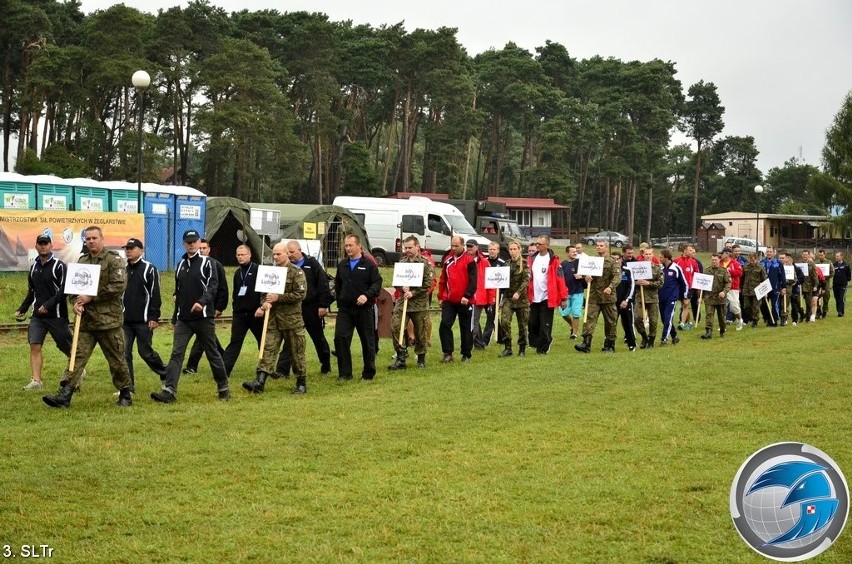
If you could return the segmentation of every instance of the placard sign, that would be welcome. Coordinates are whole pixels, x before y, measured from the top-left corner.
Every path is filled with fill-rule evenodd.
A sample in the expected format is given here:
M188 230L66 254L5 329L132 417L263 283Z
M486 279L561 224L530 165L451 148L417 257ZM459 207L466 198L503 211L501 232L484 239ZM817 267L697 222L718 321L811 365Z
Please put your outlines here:
M807 261L802 263L795 263L795 265L803 274L806 278L809 274L809 270Z
M101 266L97 265L73 263L69 263L64 288L64 293L68 295L77 295L96 296L97 294L101 270Z
M274 266L260 265L258 268L258 273L255 288L255 292L281 294L285 293L286 279L286 268Z
M507 266L503 267L487 267L485 270L485 282L484 284L486 289L504 289L509 287L510 279L510 267Z
M577 275L599 277L603 275L604 262L604 257L599 257L584 256L579 258L578 262Z
M784 269L785 279L787 281L793 281L796 279L795 270L795 265L783 265Z
M701 273L694 273L693 278L692 284L692 288L704 291L712 291L714 277L712 275Z
M820 263L822 264L816 264L816 266L822 273L824 277L828 277L830 273L830 265L825 263Z
M392 286L397 287L419 287L422 285L424 269L424 263L418 262L413 263L401 262L395 263L392 281Z
M632 272L634 280L651 280L653 277L652 267L653 263L649 261L634 261L627 263L627 266Z
M767 279L755 287L755 294L758 300L760 300L767 296L772 290L771 280Z

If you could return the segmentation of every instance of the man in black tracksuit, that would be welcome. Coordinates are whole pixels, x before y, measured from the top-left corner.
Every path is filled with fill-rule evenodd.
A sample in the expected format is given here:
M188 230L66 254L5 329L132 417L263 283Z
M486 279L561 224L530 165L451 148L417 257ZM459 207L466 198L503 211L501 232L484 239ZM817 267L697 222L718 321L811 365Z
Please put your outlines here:
M335 278L335 291L338 304L338 313L336 321L334 342L338 363L338 382L352 379L351 344L353 333L356 329L361 342L364 365L361 378L371 380L375 375L376 336L374 303L382 288L382 279L377 267L363 255L359 236L347 235L344 246L347 256L340 261Z
M302 269L305 275L307 287L307 293L301 305L305 329L314 344L321 366L320 370L321 374L328 374L331 370L330 362L331 356L330 348L324 333L326 315L330 306L335 300L330 290L328 277L322 266L317 259L302 252L300 245L297 241L290 241L286 244L290 262ZM276 375L288 376L290 372L290 357L288 347L284 346L279 356L276 369Z
M616 265L620 270L621 279L616 289L616 305L625 336L625 341L630 351L634 351L636 347L636 342L634 328L634 319L633 310L635 294L635 284L632 270L626 266L620 253L616 252L611 254L616 261Z
M224 266L217 260L209 256L210 250L208 239L201 238L198 245L200 254L209 258L216 270L219 285L216 294L214 306L215 310L214 317L219 318L228 305L229 293ZM197 339L192 346L186 366L183 372L186 374L193 374L197 372L198 367L203 351L202 347ZM216 336L216 345L220 355L224 355L224 349Z
M150 393L153 400L162 403L173 403L176 399L177 389L186 348L190 339L194 334L202 347L210 364L220 400L226 401L230 399L230 395L227 372L217 346L214 323L216 294L219 284L215 268L209 258L200 254L198 247L199 236L196 230L188 230L183 235L184 247L187 251L176 269L175 306L176 322L174 332L173 349L162 391Z
M263 317L256 317L255 313L261 305L262 294L255 291L259 265L251 261L252 255L251 249L246 245L239 245L236 250L236 256L239 267L235 272L233 278L232 305L233 318L231 328L230 342L224 352L223 356L226 372L230 375L238 359L246 335L250 330L260 347L263 328Z
M843 317L845 313L845 298L847 287L850 281L850 266L844 261L843 252L837 252L835 255L833 285L832 289L834 294L836 310L838 317Z
M165 378L166 369L162 359L152 346L153 330L158 326L161 310L161 300L158 268L142 258L144 244L138 239L130 238L124 247L128 262L126 268L127 286L123 296L124 315L123 328L125 339L125 348L124 352L131 379L130 391L135 393L135 381L133 363L133 345L135 339L137 343L139 355L149 368L159 376L161 380Z

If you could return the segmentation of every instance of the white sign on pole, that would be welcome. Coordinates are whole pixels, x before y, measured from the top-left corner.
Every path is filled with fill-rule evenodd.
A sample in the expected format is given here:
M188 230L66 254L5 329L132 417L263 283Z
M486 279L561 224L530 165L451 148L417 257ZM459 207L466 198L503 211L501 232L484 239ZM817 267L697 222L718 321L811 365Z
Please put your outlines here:
M828 277L830 273L830 265L828 264L816 264L816 266L822 273L824 277Z
M802 263L795 263L795 265L804 275L806 278L809 274L809 270L807 261Z
M634 261L626 263L626 265L632 272L634 280L651 280L653 277L653 273L652 269L653 263L649 261Z
M97 294L101 270L101 265L96 265L73 263L69 263L64 288L64 293L68 295L77 295L96 296Z
M504 289L509 287L510 279L510 267L506 266L507 267L487 267L485 270L485 282L484 284L486 289Z
M397 287L420 287L423 281L424 263L418 262L413 263L395 262L392 282L392 286Z
M772 290L772 286L770 281L767 279L762 282L762 283L755 287L755 293L758 300L760 300L767 296Z
M603 273L604 263L604 257L593 257L588 255L583 257L579 257L578 263L577 274L584 276L600 277Z
M258 273L255 287L255 291L263 293L283 294L285 292L286 280L286 268L274 266L260 265L258 268Z
M693 278L692 284L692 288L705 291L712 291L714 277L712 275L701 273L694 273Z
M784 268L785 278L786 281L793 281L796 279L795 270L795 265L783 265Z

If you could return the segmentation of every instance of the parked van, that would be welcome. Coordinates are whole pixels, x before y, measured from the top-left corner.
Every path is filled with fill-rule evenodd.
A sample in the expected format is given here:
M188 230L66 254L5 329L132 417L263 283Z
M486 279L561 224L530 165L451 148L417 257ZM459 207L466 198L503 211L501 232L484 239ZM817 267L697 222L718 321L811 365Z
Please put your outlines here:
M451 237L456 236L476 240L480 247L487 251L488 239L478 235L462 213L454 206L419 196L402 199L338 196L332 204L349 209L363 223L371 246L369 250L380 265L394 263L400 259L402 248L402 241L411 234L417 236L423 249L429 250L436 262L440 262L451 246Z

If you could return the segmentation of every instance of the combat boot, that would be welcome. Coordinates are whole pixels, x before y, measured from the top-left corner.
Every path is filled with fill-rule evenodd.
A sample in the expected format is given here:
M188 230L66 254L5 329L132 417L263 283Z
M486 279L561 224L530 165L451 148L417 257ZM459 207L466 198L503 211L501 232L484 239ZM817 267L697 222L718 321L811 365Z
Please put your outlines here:
M615 340L605 339L603 347L602 346L601 352L608 353L614 353L615 351L614 344L615 346Z
M649 347L648 337L647 334L641 333L640 334L642 340L640 345L639 346L640 349L645 349Z
M420 369L425 369L426 365L425 361L426 357L426 356L425 352L424 354L418 354L417 357L417 368Z
M648 339L647 348L654 348L655 344L655 337L649 337Z
M705 334L701 336L701 339L707 340L712 339L712 329L706 328L705 330Z
M128 407L132 405L132 400L130 388L124 388L119 390L119 394L118 399L115 405L121 407Z
M513 355L512 347L510 341L504 344L504 348L499 355L499 357L508 357Z
M407 352L403 351L399 351L396 356L395 362L388 366L388 369L394 371L399 370L403 370L407 368L406 362L407 358Z
M265 383L268 377L268 374L262 371L257 371L256 377L256 381L243 382L242 386L246 390L252 393L256 394L260 394L264 392L265 387Z
M521 357L525 357L525 355L526 345L519 345L518 356Z
M306 384L306 377L296 377L296 384L294 390L293 388L292 394L297 395L303 395L307 393Z
M574 345L575 350L582 353L590 353L591 349L592 337L591 335L583 335L583 343Z
M74 387L66 382L63 382L57 394L53 396L43 396L43 400L48 406L56 408L66 407L70 406L72 396L74 392Z

